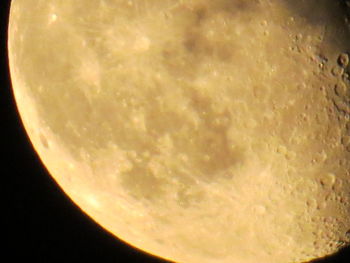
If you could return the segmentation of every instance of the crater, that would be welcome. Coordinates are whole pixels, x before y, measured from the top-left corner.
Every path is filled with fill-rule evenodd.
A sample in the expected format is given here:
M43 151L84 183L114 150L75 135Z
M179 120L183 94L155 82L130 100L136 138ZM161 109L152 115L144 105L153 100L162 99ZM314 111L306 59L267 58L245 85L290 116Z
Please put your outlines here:
M45 147L44 148L48 149L49 147L49 143L45 135L41 133L39 136L41 144Z

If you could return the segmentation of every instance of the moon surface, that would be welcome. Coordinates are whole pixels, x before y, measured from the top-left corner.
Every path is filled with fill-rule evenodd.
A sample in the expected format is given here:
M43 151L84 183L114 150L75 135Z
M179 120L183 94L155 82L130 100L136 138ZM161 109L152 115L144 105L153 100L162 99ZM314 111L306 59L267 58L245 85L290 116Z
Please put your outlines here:
M306 261L333 253L350 243L350 83L349 79L350 19L344 1L324 0L296 1L282 0L68 0L12 0L8 48L14 95L24 125L34 147L50 173L70 198L96 222L122 240L146 252L181 263L285 263Z

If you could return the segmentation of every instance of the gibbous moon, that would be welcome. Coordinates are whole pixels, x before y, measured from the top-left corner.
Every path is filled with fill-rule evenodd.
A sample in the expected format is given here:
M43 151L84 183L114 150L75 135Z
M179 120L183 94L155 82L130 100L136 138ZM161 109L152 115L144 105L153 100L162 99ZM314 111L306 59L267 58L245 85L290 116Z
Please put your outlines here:
M344 1L323 0L88 0L12 0L8 46L14 94L23 123L34 147L53 177L71 199L96 222L122 240L142 250L169 260L184 263L281 263L302 262L334 253L350 243L350 83L349 79L350 17Z

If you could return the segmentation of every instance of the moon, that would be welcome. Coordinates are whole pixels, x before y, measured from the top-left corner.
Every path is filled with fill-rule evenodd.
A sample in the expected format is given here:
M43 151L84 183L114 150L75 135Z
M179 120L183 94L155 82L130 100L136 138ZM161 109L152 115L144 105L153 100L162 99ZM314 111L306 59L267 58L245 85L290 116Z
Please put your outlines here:
M187 263L264 263L303 262L334 253L350 243L350 82L349 78L350 16L345 1L233 0L25 0L13 0L10 15L8 49L13 91L23 123L35 149L52 176L74 203L105 229L134 247L168 260Z

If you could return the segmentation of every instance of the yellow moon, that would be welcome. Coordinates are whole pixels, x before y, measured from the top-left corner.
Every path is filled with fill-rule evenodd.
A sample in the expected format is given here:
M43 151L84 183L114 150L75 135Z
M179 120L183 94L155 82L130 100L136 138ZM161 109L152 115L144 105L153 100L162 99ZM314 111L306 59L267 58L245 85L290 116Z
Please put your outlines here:
M183 263L275 263L302 262L333 253L350 242L350 141L349 20L340 1L326 0L257 0L253 1L229 0L13 0L11 8L8 45L13 88L20 115L34 147L53 177L72 200L95 221L119 238L140 249L163 258Z

